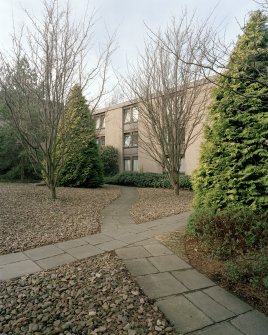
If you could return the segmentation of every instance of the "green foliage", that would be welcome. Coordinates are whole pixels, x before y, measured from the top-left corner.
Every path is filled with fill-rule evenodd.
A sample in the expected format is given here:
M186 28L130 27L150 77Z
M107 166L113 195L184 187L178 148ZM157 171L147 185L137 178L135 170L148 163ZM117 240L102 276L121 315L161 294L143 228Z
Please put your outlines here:
M204 241L209 248L212 255L225 258L240 254L244 254L250 250L259 250L268 245L268 211L265 213L254 211L248 208L236 207L231 207L218 211L214 208L201 209L197 210L191 214L187 228L189 233Z
M224 268L225 270L224 275L228 281L235 283L239 282L243 283L248 284L253 287L262 290L263 294L268 294L268 255L266 249L263 249L258 252L254 253L250 252L245 255L238 256L231 260L224 263Z
M105 178L105 183L112 184L128 186L142 187L163 188L172 188L171 184L166 175L162 174L152 173L127 172L122 172L112 177ZM180 176L180 187L191 190L191 182L190 177L186 176Z
M101 158L103 164L103 168L104 176L112 176L116 175L119 171L118 160L118 150L112 146L104 146L100 148L100 152Z
M267 193L268 181L268 152L267 148L268 128L268 87L259 83L263 81L267 82L268 54L268 39L267 16L259 11L252 14L244 30L244 34L240 37L230 59L225 75L219 77L218 82L213 94L213 101L209 112L210 124L205 133L205 142L202 148L200 166L193 178L193 186L195 193L194 208L209 207L220 209L237 204L248 207L252 209L267 210L268 206L268 197Z
M8 124L4 123L0 126L0 179L7 180L34 180L38 179L38 173L36 173L26 153L19 140L19 137L13 127ZM36 172L38 170L35 165Z
M66 110L66 114L59 137L58 150L58 155L63 155L63 166L60 171L58 179L58 183L63 186L84 187L99 187L103 182L103 169L99 151L95 137L95 124L85 99L82 94L80 86L75 85L71 91L67 103Z

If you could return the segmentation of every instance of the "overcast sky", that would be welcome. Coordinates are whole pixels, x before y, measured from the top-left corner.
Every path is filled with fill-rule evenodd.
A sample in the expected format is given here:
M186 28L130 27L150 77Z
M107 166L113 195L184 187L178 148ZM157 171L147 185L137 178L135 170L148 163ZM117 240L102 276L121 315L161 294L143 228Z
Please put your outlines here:
M184 7L191 12L195 10L197 15L201 20L207 17L210 12L214 9L213 17L216 25L220 25L222 29L226 29L226 35L229 40L235 40L240 31L238 22L242 25L246 16L249 11L256 9L257 6L253 0L69 0L76 18L79 18L84 12L85 7L89 4L89 9L96 9L95 46L99 43L104 43L107 29L111 34L117 30L117 35L116 42L118 47L113 57L113 65L116 70L124 72L126 68L126 60L135 61L137 54L137 50L142 48L144 39L146 36L146 29L144 22L153 30L157 30L160 26L165 27L172 16L179 18ZM13 19L16 27L25 22L26 18L23 7L38 17L41 13L42 7L42 0L0 0L0 20L1 24L0 37L0 49L10 47L10 38L9 34L12 30L13 23Z

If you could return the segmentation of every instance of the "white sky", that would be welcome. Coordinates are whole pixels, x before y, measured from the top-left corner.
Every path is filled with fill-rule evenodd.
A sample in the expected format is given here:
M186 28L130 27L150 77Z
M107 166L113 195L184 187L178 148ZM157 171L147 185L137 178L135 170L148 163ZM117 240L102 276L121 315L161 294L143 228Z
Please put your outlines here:
M202 20L214 9L213 17L216 25L226 29L226 35L229 40L235 40L240 31L238 22L242 25L248 12L257 8L253 0L145 0L69 0L70 3L76 17L82 16L88 3L90 9L95 9L97 21L95 29L95 46L104 42L108 31L112 34L116 29L117 33L116 43L119 46L113 56L113 65L116 70L124 73L126 67L127 59L132 62L136 59L138 49L142 49L143 41L146 37L146 29L144 22L153 30L166 26L172 16L179 18L182 10L187 7L188 12L196 11L196 15ZM0 34L0 49L7 48L10 46L10 32L12 32L13 22L13 17L16 29L26 20L26 16L23 10L25 8L38 17L41 13L42 7L42 0L0 0L0 21L1 25Z

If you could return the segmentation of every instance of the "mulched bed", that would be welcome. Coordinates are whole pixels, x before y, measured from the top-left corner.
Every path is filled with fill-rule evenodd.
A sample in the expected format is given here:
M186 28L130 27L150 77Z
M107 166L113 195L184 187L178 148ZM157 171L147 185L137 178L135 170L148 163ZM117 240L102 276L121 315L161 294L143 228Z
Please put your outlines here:
M49 189L44 186L36 186L32 184L0 183L0 228L1 232L0 255L13 252L21 251L40 246L77 238L96 233L100 231L100 211L120 195L120 191L115 187L106 187L95 189L67 188L57 188L58 200L52 200Z
M114 334L119 335L123 334L132 335L145 334L149 335L162 334L175 334L173 329L153 301L145 296L131 277L122 262L112 252L101 255L33 275L24 276L18 279L0 282L0 333L7 335L23 334L43 335L47 334L78 335Z
M263 292L243 283L237 282L235 284L227 280L224 274L223 262L211 256L209 250L202 242L191 236L187 236L184 231L178 231L176 232L167 234L161 238L161 241L174 252L174 253L188 261L192 266L202 273L208 276L212 280L220 286L231 292L254 307L268 316L268 299Z
M175 195L173 190L167 189L143 188L138 188L139 197L136 203L131 208L130 212L135 222L139 224L142 223L173 215L188 211L190 211L193 198L193 192L185 190L181 190L179 196Z

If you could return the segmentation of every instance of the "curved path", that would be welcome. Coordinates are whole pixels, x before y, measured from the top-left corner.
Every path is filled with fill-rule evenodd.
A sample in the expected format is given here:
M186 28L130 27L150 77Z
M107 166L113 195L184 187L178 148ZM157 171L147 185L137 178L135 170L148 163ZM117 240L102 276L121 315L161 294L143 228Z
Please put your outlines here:
M129 214L129 209L137 197L137 190L133 188L121 187L121 196L102 211L102 233L88 236L78 239L41 247L17 253L0 256L0 280L5 280L23 275L45 270L108 251L115 250L117 254L124 262L131 273L145 293L151 298L155 299L157 304L169 320L173 323L178 334L207 335L261 335L268 334L268 318L263 314L255 310L243 301L232 295L198 272L155 239L156 236L166 232L177 230L185 226L189 213L184 213L166 218L145 223L136 226Z

